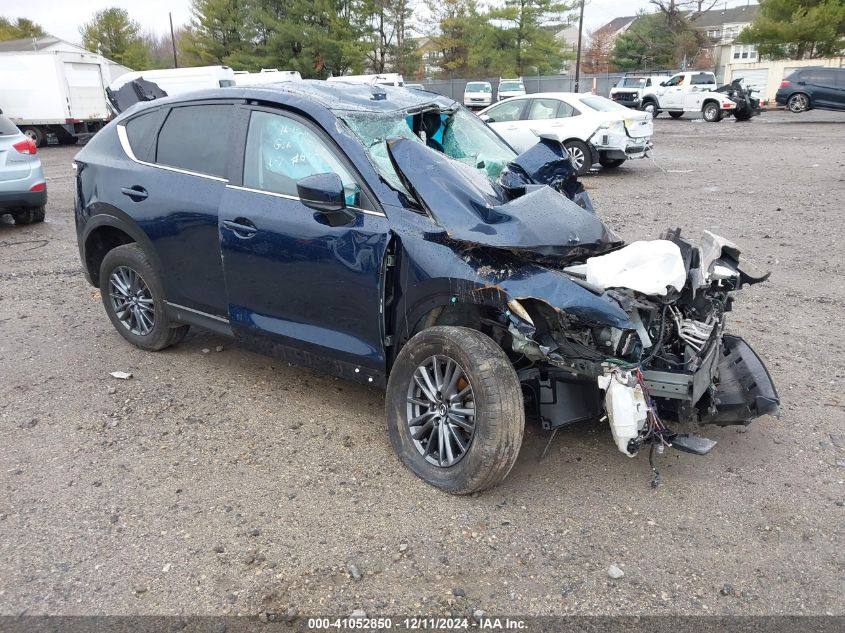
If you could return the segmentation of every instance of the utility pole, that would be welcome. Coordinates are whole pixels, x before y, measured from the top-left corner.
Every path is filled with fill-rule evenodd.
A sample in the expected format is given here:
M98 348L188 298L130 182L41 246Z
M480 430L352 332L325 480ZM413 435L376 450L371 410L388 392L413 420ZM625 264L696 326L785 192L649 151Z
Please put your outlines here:
M169 12L170 31L173 55L174 68L178 68L177 53L173 26L172 17L172 12Z
M580 92L580 71L581 55L582 43L583 21L585 0L581 0L580 5L580 11L578 35L575 74L575 91L576 93Z

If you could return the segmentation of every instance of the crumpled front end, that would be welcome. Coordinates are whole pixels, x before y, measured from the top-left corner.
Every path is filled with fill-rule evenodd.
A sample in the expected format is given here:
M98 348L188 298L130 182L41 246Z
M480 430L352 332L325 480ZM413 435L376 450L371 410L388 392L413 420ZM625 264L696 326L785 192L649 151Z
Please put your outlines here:
M679 436L667 427L669 421L696 421L721 425L747 424L761 415L778 415L779 399L775 387L762 361L744 340L726 333L726 314L730 312L735 292L747 283L756 283L767 279L745 269L735 245L706 231L700 244L689 243L678 231L668 231L660 240L634 243L562 270L598 296L610 299L627 317L623 323L615 313L615 326L601 315L578 315L531 297L510 298L508 312L514 351L533 362L518 371L530 403L545 428L554 429L576 421L607 416L618 449L631 457L646 443L657 442L699 454L707 453L716 443L691 436Z

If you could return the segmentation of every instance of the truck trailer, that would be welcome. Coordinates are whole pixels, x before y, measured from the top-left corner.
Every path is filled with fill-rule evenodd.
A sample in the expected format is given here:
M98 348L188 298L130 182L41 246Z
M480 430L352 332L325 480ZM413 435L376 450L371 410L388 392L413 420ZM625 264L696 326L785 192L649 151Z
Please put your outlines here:
M93 134L108 122L110 114L104 88L128 69L95 53L40 50L41 51L0 53L0 110L40 147L46 145L50 136L55 136L59 144L75 144L81 134Z

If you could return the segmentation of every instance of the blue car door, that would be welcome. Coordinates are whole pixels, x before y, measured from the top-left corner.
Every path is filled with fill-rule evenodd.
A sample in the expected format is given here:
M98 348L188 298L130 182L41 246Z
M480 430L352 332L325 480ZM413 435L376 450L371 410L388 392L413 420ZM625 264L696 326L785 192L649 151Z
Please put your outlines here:
M245 139L242 176L226 186L220 205L219 228L230 323L235 335L247 345L302 364L366 382L380 383L384 380L385 366L381 312L382 265L389 236L388 218L378 209L347 158L322 129L295 115L280 110L243 107L239 112ZM306 206L299 200L296 183L303 177L330 172L340 175L351 215L350 223L332 227L324 214Z

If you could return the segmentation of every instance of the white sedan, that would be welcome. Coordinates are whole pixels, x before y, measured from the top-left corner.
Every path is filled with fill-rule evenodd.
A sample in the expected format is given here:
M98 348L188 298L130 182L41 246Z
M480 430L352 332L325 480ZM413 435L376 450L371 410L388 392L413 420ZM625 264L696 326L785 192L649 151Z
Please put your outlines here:
M556 138L564 144L579 174L585 174L596 161L606 168L617 168L628 159L645 157L652 146L653 123L651 113L632 110L603 97L586 93L549 92L515 97L491 106L479 112L479 116L521 154L535 144L540 136Z

